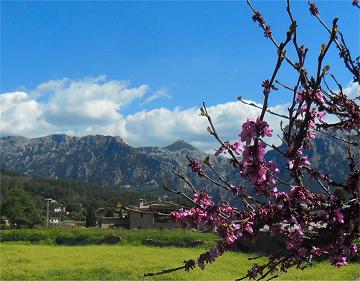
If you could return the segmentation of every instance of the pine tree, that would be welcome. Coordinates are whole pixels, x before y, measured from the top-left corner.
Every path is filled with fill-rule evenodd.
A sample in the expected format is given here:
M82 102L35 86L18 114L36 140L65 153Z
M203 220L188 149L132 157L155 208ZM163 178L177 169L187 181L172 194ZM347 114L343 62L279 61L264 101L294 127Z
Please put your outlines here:
M96 226L96 221L97 221L94 209L90 206L88 208L87 206L86 215L86 221L85 226L88 227L92 227Z

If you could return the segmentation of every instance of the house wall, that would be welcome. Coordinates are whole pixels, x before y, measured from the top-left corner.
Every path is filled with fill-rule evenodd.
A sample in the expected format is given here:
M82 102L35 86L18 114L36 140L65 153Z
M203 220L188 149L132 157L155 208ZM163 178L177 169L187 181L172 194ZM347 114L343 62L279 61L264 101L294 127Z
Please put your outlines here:
M148 214L131 211L130 212L130 229L150 229L154 227L154 218L153 214Z

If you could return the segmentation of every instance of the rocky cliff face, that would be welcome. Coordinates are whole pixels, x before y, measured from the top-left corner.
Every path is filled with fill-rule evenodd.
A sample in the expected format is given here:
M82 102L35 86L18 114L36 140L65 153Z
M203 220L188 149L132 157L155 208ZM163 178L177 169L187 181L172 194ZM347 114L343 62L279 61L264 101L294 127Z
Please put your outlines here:
M315 167L319 171L330 176L330 178L343 183L346 179L349 172L349 167L347 157L347 145L338 139L332 138L324 134L318 133L318 134L312 144L311 149L304 151L310 160L312 167ZM290 181L290 173L287 168L287 164L277 151L273 150L267 153L266 158L269 159L274 159L278 165L281 172L280 177L286 181ZM308 178L303 182L314 191L318 192L322 190L319 184ZM356 147L352 147L352 152L355 156L357 161L357 167L359 167L360 152ZM344 139L348 139L345 133L331 133L336 137ZM280 146L280 151L286 151L286 146ZM356 141L356 137L352 136L352 141Z
M0 160L2 169L14 169L26 175L37 175L47 177L80 179L107 186L122 188L147 188L148 190L159 189L164 179L176 187L184 185L172 174L171 169L184 171L198 186L206 187L202 181L188 169L186 155L199 159L204 159L206 155L184 141L178 141L166 148L150 147L135 148L123 142L121 138L117 137L96 135L97 136L72 137L65 135L52 135L44 137L31 139L21 137L0 137ZM225 177L230 176L225 171L226 159L211 157L214 164Z
M52 135L44 137L31 139L21 137L0 137L0 155L1 169L14 169L26 175L37 175L47 177L80 179L106 186L125 189L131 188L147 192L162 192L162 182L165 178L170 187L176 188L184 186L183 182L173 175L171 170L182 171L187 175L198 189L208 189L219 198L224 195L212 185L200 178L189 169L186 155L196 159L204 159L207 155L185 142L180 140L164 148L154 147L145 147L135 148L127 144L120 137L104 136L100 135L80 137L72 137L65 135ZM346 155L346 147L337 140L325 136L320 134L315 141L312 149L309 153L312 164L321 170L332 175L338 180L343 180L348 170ZM227 178L234 184L239 184L243 181L236 170L229 165L227 158L210 156L211 161L223 177ZM268 151L267 158L276 160L282 172L281 178L287 179L289 175L286 165L281 159L276 151Z

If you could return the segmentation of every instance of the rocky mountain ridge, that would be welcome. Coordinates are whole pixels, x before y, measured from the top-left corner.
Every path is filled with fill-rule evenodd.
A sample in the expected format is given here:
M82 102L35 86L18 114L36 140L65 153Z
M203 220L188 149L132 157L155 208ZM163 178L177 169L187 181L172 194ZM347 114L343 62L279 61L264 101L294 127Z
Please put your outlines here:
M15 170L29 176L38 175L44 177L79 179L118 189L133 189L143 192L151 192L162 193L162 183L164 179L168 182L169 186L174 188L183 187L184 183L172 174L172 170L181 171L186 174L199 190L208 189L219 198L223 195L216 187L193 173L188 166L187 155L194 159L204 159L208 154L201 152L186 141L180 140L166 147L143 147L135 148L125 143L120 137L96 135L80 137L76 137L65 135L52 135L33 139L12 136L0 137L0 158L1 168ZM346 156L346 147L337 140L319 134L313 144L313 149L307 152L311 163L320 170L331 175L339 181L344 180L348 171ZM232 168L225 157L216 157L209 155L211 161L222 176L236 185L243 182L236 169ZM268 151L266 158L275 159L281 171L280 178L289 180L289 172L277 151ZM280 150L285 150L285 147L280 147ZM319 189L315 185L312 189ZM359 151L356 158L359 159Z
M52 135L44 137L31 139L10 136L0 138L0 154L1 168L15 170L27 175L37 175L45 177L80 179L106 186L121 188L147 188L148 190L159 189L164 179L176 187L183 184L172 174L171 170L182 171L196 184L206 187L197 176L188 169L186 155L198 159L204 159L207 155L184 141L180 140L164 148L156 147L144 147L136 148L127 144L119 137L97 135L93 136L75 137L64 135ZM214 165L222 171L227 163L225 158L211 156ZM226 177L225 170L222 174Z

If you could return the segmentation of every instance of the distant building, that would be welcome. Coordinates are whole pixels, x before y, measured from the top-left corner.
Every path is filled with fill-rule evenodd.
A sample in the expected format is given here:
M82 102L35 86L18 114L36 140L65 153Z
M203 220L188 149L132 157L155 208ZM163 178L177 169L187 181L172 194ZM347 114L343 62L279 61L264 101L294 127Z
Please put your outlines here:
M129 228L129 218L127 217L102 217L100 220L100 227L104 229L116 227Z
M139 205L125 207L124 209L128 213L123 217L104 217L100 219L101 228L120 227L131 229L164 229L173 228L173 226L170 222L170 218L169 214L173 211L182 207L175 203L162 200L159 200L151 202L146 202L141 199Z
M127 210L129 218L129 229L158 229L173 228L173 226L170 222L170 218L169 214L172 212L182 207L175 203L159 199L159 200L147 203L141 199L139 206L131 206L124 208Z
M8 229L6 228L11 228L11 225L9 220L3 216L2 215L1 220L2 227Z
M57 224L61 223L61 220L58 218L50 218L49 221L51 224Z

